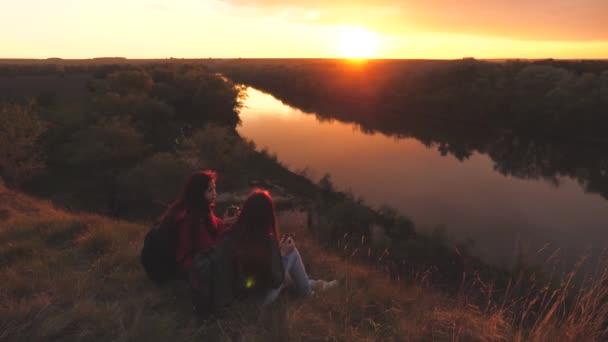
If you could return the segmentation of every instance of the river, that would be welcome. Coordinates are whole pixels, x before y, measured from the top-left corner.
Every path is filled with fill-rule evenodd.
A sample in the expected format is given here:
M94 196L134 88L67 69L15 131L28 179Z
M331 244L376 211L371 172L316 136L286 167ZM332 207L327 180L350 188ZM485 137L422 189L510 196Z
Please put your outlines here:
M327 172L338 189L349 190L372 206L389 205L412 219L420 231L443 226L456 241L470 238L475 241L474 251L485 259L498 262L511 260L521 251L532 255L546 243L550 243L550 251L557 248L570 257L580 255L588 248L602 248L608 245L608 201L598 194L586 192L574 179L557 176L557 183L536 179L525 179L504 175L496 171L492 159L478 152L462 162L450 154L442 155L436 146L428 146L413 138L397 138L378 134L365 134L354 124L325 120L312 113L305 113L253 88L247 88L248 95L240 114L242 124L238 129L241 135L255 142L259 149L266 148L293 171L306 169L312 179L317 180Z

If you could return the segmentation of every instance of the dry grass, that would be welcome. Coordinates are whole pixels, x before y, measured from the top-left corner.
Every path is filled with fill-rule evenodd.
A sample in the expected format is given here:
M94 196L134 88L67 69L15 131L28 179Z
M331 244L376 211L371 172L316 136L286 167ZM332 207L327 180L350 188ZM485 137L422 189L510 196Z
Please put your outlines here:
M595 292L581 294L571 312L564 315L560 301L547 301L545 318L529 328L515 324L514 314L504 310L483 311L456 298L450 298L432 289L413 286L401 286L391 281L382 273L323 250L307 235L302 223L302 217L294 213L281 215L282 230L297 233L297 244L312 278L340 279L340 287L316 294L313 298L295 300L284 297L271 307L264 310L245 304L234 307L219 319L203 320L192 313L187 285L178 282L159 288L148 281L139 264L138 257L146 227L87 214L70 214L53 208L49 203L0 189L0 275L0 341L81 341L144 341L188 340L249 341L494 341L527 340L545 341L581 339L587 341L597 339L599 329L597 316L605 313L606 305L594 304L598 296L606 295L606 287L597 287Z
M518 321L517 328L518 340L549 341L587 341L606 340L608 336L608 265L605 258L601 258L595 270L583 278L581 283L576 281L577 273L581 271L585 258L582 258L569 273L562 277L558 287L544 287L523 301L525 308L510 315ZM526 316L534 318L526 325Z

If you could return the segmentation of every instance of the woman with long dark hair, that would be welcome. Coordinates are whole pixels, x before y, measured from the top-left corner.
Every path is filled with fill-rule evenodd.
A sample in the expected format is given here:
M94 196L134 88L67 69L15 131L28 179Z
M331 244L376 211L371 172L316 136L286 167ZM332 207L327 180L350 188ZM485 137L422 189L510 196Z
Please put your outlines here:
M232 229L232 237L231 250L241 273L245 275L246 287L255 288L258 295L262 295L264 304L268 304L277 298L283 288L291 289L297 296L311 296L313 288L323 289L337 285L336 281L329 282L309 279L299 253L291 237L281 239L276 218L274 203L269 193L263 190L254 190L249 196L244 204L239 217Z
M177 246L175 256L179 269L180 274L185 275L189 271L194 256L200 252L207 250L217 242L220 236L226 229L224 222L214 215L213 208L216 197L216 173L209 170L197 171L190 176L177 199L171 204L161 217L162 222L175 222L177 229Z

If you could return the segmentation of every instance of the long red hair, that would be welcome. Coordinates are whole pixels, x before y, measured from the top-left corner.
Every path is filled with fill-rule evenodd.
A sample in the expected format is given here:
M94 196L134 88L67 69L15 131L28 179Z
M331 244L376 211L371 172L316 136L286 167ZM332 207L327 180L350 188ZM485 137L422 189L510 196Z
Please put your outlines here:
M231 248L234 255L245 272L261 275L261 280L270 282L271 276L272 251L269 247L268 242L269 238L278 245L280 236L276 216L274 203L268 191L256 189L249 195L242 208L242 210L237 221L232 228L235 238Z
M209 227L215 228L216 223L213 217L212 204L206 200L205 194L208 190L211 183L216 181L217 175L214 171L208 170L202 170L194 173L189 177L180 194L172 204L168 207L160 218L160 222L176 221L178 215L184 211L191 215L196 222L201 219L205 221Z
M274 202L268 191L256 189L247 197L237 221L233 226L233 229L239 238L254 238L270 236L278 242L280 238L278 228Z

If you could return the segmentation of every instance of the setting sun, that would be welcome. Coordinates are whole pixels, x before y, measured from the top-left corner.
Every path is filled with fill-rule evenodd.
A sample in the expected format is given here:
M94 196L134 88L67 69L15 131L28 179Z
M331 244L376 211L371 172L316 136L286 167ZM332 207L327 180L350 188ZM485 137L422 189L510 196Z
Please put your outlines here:
M350 26L346 26L341 28L338 35L337 50L340 56L344 58L353 58L353 59L374 57L376 54L378 46L376 34L364 28Z

